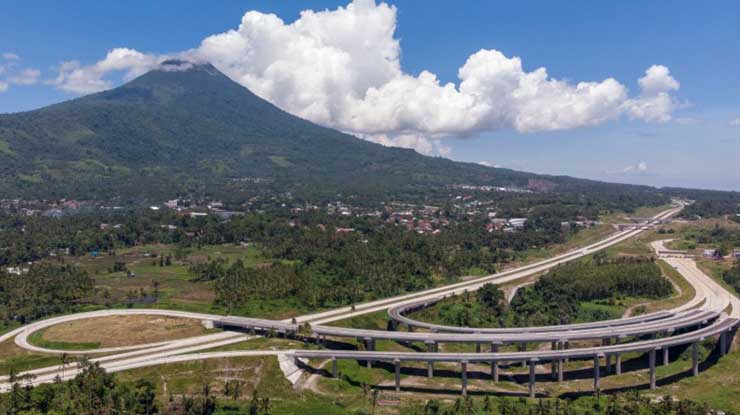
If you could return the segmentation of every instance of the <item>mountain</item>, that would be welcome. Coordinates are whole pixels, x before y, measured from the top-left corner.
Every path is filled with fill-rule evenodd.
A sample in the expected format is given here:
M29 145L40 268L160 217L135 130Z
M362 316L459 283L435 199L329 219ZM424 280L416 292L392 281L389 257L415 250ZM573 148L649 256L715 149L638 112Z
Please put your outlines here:
M612 185L564 177L548 177L424 156L407 149L384 147L307 121L285 112L233 81L209 64L191 64L180 61L166 61L161 66L117 88L28 112L0 115L0 194L10 197L59 198L64 197L137 200L159 200L190 192L213 194L244 191L248 193L260 183L270 183L270 190L316 193L356 192L382 194L403 194L442 188L449 184L503 185L526 186L534 183L541 187L576 192L595 189L631 193L652 193L654 189L642 186Z

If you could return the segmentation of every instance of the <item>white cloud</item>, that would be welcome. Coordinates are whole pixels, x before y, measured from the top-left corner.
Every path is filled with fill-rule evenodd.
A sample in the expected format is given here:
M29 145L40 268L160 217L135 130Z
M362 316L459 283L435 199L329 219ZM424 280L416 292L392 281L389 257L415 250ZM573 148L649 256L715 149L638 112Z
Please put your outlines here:
M647 69L644 76L638 80L641 90L640 96L636 98L625 101L624 106L630 117L649 122L665 123L671 120L673 112L678 109L679 105L675 98L669 94L679 89L681 85L670 74L669 69L662 65L654 65Z
M740 126L740 117L739 117L730 121L729 124L731 126Z
M648 170L648 166L645 161L641 161L632 165L628 165L620 169L614 170L609 170L605 173L609 174L624 175L647 174Z
M664 65L652 65L639 80L640 94L631 98L626 87L613 78L573 83L551 77L544 67L526 71L520 58L507 56L496 50L481 50L471 55L458 71L459 83L441 83L435 74L427 70L416 75L403 72L400 61L401 51L399 40L394 37L397 21L397 8L371 0L356 0L345 7L317 12L306 9L293 23L286 23L276 15L250 11L244 15L238 28L206 37L197 48L167 56L148 54L125 48L114 49L102 60L88 67L73 61L62 64L58 77L51 83L64 90L79 93L89 93L112 87L111 72L123 72L125 79L130 79L155 67L165 58L174 56L210 62L230 77L281 108L298 116L384 144L410 147L427 154L444 154L446 146L440 143L445 138L471 135L484 131L512 128L522 133L567 129L597 125L623 116L650 122L667 122L678 106L672 94L681 87Z
M8 52L4 52L6 53L2 53L2 59L6 60L17 61L15 60L20 60L20 57L16 54Z
M40 70L29 68L27 68L7 78L7 82L18 85L32 85L37 83L41 74Z
M3 92L7 91L9 86L7 83L0 81L0 93Z
M50 83L65 91L83 94L109 89L113 86L113 82L104 78L113 72L124 72L123 80L128 81L154 68L163 58L139 52L135 50L126 48L117 48L110 51L104 59L90 66L83 66L77 61L71 61L63 62L58 68L58 77L50 81Z
M643 93L648 96L653 96L665 92L677 90L680 88L680 83L671 76L668 67L661 65L653 65L645 71L646 75L638 80L640 86Z

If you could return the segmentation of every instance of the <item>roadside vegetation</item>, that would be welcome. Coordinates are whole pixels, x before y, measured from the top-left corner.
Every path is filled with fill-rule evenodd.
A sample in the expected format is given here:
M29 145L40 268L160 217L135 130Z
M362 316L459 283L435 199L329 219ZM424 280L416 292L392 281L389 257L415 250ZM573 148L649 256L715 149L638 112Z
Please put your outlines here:
M503 292L496 285L488 284L475 293L468 293L443 301L428 309L418 312L413 316L450 325L476 327L517 327L564 324L619 318L629 304L637 303L641 299L653 300L669 297L673 292L672 283L662 275L661 269L652 258L636 257L608 257L600 252L591 258L556 267L538 279L534 285L519 289L509 305L505 302Z

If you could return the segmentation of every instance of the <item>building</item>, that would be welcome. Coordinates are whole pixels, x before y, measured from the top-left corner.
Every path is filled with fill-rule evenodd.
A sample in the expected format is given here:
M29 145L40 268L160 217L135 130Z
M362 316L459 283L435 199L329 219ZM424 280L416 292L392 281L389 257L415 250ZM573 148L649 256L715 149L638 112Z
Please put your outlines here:
M523 228L528 220L525 218L512 218L508 220L508 224L512 227L516 229L517 228Z
M703 254L704 257L707 258L716 258L720 255L718 255L718 251L715 249L704 249Z

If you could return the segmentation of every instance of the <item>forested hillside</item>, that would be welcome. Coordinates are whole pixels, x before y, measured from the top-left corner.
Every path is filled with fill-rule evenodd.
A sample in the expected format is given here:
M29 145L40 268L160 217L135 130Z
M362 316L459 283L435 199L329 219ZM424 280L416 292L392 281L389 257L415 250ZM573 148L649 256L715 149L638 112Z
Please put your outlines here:
M129 203L166 200L181 195L197 194L228 199L244 199L255 195L289 191L300 197L314 198L343 192L360 194L366 198L383 199L425 197L448 193L447 185L458 184L512 186L569 195L569 199L592 203L607 201L613 206L628 207L665 203L668 198L651 187L609 184L565 177L543 176L424 156L411 150L385 147L319 126L284 112L233 81L208 64L195 65L182 71L183 62L171 61L158 70L152 71L120 87L30 112L0 115L0 193L5 197L54 199L81 198Z

